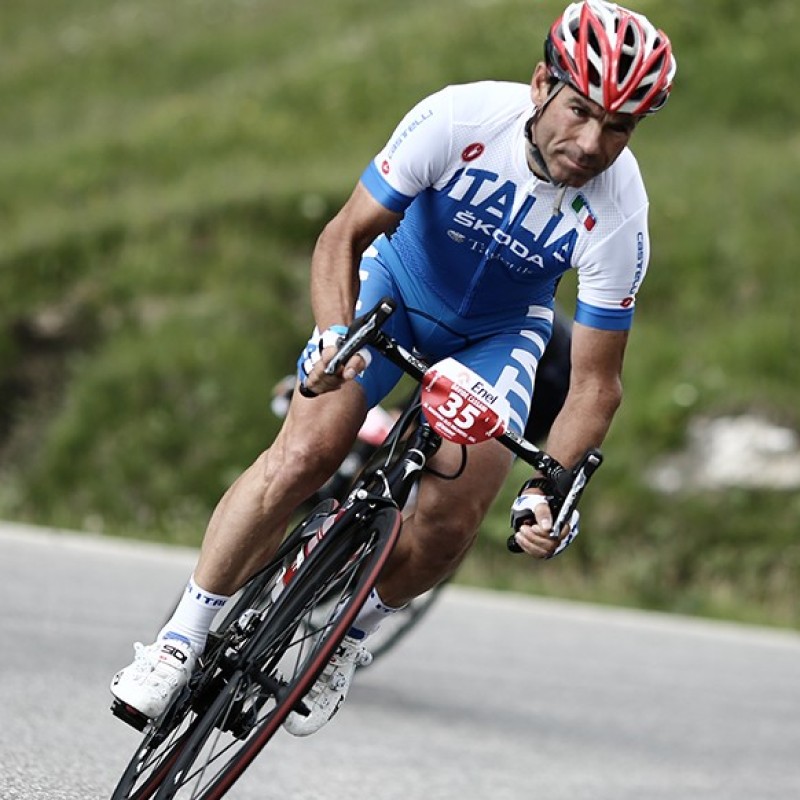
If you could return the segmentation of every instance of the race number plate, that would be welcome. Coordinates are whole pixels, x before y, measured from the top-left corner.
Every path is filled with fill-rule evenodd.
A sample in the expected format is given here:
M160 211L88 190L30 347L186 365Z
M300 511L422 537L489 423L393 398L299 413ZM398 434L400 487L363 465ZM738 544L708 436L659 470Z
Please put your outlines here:
M485 382L479 375L452 358L448 358L431 367L423 377L421 399L423 412L431 427L444 438L455 443L467 445L482 442L499 436L506 431L508 416L508 405L504 398L498 396L493 386Z

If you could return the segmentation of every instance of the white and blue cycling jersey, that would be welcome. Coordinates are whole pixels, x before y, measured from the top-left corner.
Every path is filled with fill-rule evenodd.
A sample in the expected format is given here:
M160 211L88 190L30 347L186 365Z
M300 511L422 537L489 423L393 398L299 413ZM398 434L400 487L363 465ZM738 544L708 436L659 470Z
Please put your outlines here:
M648 264L647 197L634 155L626 148L610 168L580 188L562 189L534 176L527 162L524 130L533 112L529 86L515 83L483 82L447 87L417 104L405 117L361 176L362 185L385 207L404 215L396 231L377 240L362 259L360 307L367 308L386 292L400 298L404 312L393 323L395 333L429 357L436 359L455 354L507 396L512 405L512 423L520 430L526 417L537 363L549 338L556 284L567 270L576 269L578 290L575 320L587 326L610 330L627 330L631 325L635 298ZM370 404L378 401L398 376L370 368L363 380Z

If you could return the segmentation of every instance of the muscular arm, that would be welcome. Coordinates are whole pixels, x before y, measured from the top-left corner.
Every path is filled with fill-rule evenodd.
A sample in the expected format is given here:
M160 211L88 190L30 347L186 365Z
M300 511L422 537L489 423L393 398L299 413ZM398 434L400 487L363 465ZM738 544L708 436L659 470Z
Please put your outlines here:
M628 335L628 331L605 331L574 323L571 354L572 367L569 391L563 408L554 422L547 442L546 451L566 466L573 466L588 448L599 446L605 437L622 398L621 372Z
M566 466L572 467L588 448L599 446L605 437L622 397L621 371L628 335L627 331L605 331L574 323L571 354L572 366L569 391L564 406L554 422L547 442L546 451ZM552 516L546 503L535 508L536 524L523 524L516 537L519 545L528 553L537 558L543 558L553 553L559 541L551 538ZM568 531L565 526L562 536Z
M341 210L324 228L317 241L311 264L311 303L317 326L321 332L333 325L349 324L352 320L359 289L359 265L362 254L377 236L394 228L402 215L387 209L373 198L360 182ZM365 362L358 353L352 357L341 374L324 375L324 366L336 351L330 346L322 355L322 359L307 378L307 388L318 394L340 388L345 376L351 378L364 368Z
M311 264L311 303L317 325L321 331L334 324L349 324L352 320L359 285L358 270L360 259L364 251L378 235L394 228L402 216L387 209L375 200L360 182L348 200L339 212L324 228L317 241Z

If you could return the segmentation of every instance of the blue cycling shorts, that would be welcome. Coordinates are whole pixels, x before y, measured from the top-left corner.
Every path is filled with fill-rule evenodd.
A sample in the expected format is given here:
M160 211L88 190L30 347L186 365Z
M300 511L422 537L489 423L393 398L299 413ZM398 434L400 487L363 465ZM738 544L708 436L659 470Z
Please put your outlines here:
M553 310L545 306L530 306L526 312L514 311L467 318L458 315L446 307L427 286L405 271L401 262L384 243L380 253L373 247L368 249L360 264L360 290L356 313L363 314L385 296L397 300L397 309L383 327L407 349L414 351L430 364L451 356L477 373L507 399L510 409L510 425L517 433L523 432L530 407L537 365L551 334ZM371 364L358 379L364 390L369 407L376 405L390 392L402 375L402 370L373 351Z

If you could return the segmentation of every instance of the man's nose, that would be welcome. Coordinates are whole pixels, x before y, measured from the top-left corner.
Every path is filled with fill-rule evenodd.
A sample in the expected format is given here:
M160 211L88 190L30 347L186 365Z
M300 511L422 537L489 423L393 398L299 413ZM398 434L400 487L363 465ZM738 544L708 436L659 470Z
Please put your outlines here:
M595 120L590 119L581 127L577 141L578 145L584 154L596 154L601 151L602 131L602 126Z

